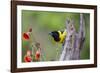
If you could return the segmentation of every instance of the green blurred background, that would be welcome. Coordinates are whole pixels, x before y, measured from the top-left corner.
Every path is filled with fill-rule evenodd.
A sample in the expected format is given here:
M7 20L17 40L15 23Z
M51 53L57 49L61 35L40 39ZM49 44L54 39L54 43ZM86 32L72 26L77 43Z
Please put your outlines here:
M74 20L75 22L75 27L78 32L79 28L79 17L80 19L79 13L59 12L53 12L49 11L51 12L45 11L34 11L26 10L22 10L22 35L23 33L23 32L27 32L31 26L32 30L32 34L30 34L30 38L31 36L30 40L26 41L27 40L22 40L22 62L24 62L24 57L26 53L26 52L29 48L31 51L32 47L32 44L36 44L34 43L39 42L41 46L42 50L44 50L43 55L44 59L42 60L45 61L60 60L59 59L61 52L62 45L59 43L55 43L53 40L53 39L48 33L55 30L64 30L65 28L65 26L66 18L70 19L69 18ZM85 43L81 52L81 59L89 59L90 57L90 15L88 13L84 13L85 25L85 30L86 36Z

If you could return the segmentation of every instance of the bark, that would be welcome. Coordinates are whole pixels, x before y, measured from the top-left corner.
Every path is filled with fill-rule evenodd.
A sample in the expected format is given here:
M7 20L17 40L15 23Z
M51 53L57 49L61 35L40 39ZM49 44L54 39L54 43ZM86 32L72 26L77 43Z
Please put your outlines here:
M71 20L67 20L66 25L66 29L67 35L65 39L64 45L62 47L62 52L60 56L60 60L59 58L60 61L69 60L79 60L80 58L80 54L82 47L84 43L85 35L85 26L84 21L83 14L80 14L80 27L78 32L77 34L74 28L74 31L70 31L70 25L73 25L74 27L74 22Z

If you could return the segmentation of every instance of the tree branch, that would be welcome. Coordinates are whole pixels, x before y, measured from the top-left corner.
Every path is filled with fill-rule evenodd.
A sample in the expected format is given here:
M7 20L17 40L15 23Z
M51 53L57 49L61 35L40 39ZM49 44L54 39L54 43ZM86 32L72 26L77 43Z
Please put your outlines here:
M66 29L67 35L65 39L64 46L62 46L62 50L63 48L62 53L60 56L60 60L59 58L60 61L69 60L79 60L80 58L80 51L84 42L85 36L85 26L84 21L83 14L80 14L80 27L78 32L77 34L74 26L76 24L71 20L67 20L66 25ZM73 31L72 29L73 27Z

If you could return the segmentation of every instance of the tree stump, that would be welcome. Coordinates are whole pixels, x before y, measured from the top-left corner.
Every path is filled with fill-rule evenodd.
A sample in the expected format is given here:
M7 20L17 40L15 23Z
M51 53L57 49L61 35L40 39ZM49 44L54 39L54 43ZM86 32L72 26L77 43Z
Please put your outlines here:
M75 24L73 20L67 20L66 23L66 29L67 35L65 39L65 41L62 48L62 52L60 56L60 60L59 58L60 61L69 60L79 60L80 58L80 54L82 47L84 43L85 37L85 27L83 15L84 14L80 13L80 25L79 30L80 31L76 32L74 25Z

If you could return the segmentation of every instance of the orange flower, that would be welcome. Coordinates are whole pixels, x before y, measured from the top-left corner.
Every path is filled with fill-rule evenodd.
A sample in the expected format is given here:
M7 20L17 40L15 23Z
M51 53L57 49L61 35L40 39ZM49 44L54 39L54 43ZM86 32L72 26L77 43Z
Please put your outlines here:
M31 52L32 51L28 50L24 58L24 61L27 62L31 62L32 61Z
M24 59L25 62L31 62L32 60L31 56L25 56Z
M37 50L35 55L35 59L38 60L40 60L40 51Z

